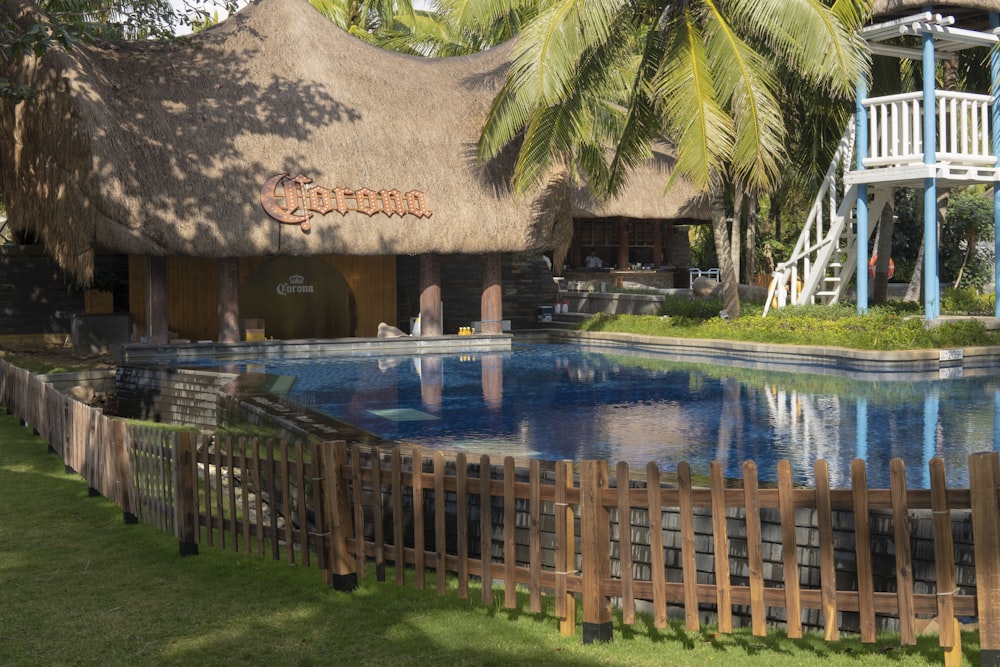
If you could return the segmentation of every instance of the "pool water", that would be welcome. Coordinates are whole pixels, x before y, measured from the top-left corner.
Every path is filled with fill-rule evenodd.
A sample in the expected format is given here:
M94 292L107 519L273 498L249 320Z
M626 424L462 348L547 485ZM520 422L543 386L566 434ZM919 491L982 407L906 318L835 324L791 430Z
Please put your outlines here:
M905 460L909 487L929 488L928 460L943 457L950 487L968 485L967 457L970 453L998 448L1000 376L951 379L859 381L851 378L675 362L666 356L642 358L620 351L599 352L561 345L516 345L513 351L446 355L339 357L304 360L271 360L247 366L250 370L292 377L287 397L385 439L435 448L555 460L603 459L626 462L637 471L653 460L665 471L674 471L681 460L689 462L695 474L706 474L713 459L724 463L726 476L741 477L744 460L756 461L761 481L775 481L777 460L788 459L797 483L812 484L814 460L828 460L833 487L849 487L851 461L857 457L867 461L869 487L888 488L888 461L895 456Z

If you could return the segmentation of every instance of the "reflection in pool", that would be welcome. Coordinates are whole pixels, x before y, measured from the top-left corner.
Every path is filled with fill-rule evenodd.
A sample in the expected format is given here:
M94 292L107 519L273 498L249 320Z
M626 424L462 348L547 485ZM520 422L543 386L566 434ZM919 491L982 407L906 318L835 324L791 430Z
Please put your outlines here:
M386 357L333 357L306 360L268 361L253 365L253 370L296 378L287 395L292 399L383 438L430 447L555 460L596 458L627 462L636 471L652 460L666 471L675 470L679 461L687 460L696 474L706 474L711 460L723 461L727 476L742 477L742 461L757 461L761 480L775 480L777 460L790 460L797 483L812 483L813 461L820 458L829 461L833 487L848 487L850 463L855 457L867 461L869 486L888 488L888 460L898 456L906 462L909 486L928 488L927 460L938 455L945 460L949 485L968 485L967 460L969 453L997 448L1000 378L996 376L955 379L861 381L849 378L674 362L666 356L640 358L618 351L595 352L563 345L517 345L512 352Z

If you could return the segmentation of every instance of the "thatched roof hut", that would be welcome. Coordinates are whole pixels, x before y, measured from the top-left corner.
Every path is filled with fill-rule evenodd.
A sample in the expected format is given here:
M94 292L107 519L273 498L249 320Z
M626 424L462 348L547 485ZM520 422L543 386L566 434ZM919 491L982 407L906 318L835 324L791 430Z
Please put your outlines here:
M667 218L699 193L684 187L665 198L667 154L617 202L599 207L581 192L574 197L560 173L530 196L517 197L508 189L512 155L479 165L474 155L480 129L509 64L508 46L467 57L432 60L383 51L357 40L321 17L306 0L258 0L219 25L192 37L190 43L126 42L83 44L10 64L9 78L39 90L39 98L0 113L3 194L15 229L35 234L65 268L85 279L90 274L95 251L157 256L234 257L331 254L376 255L542 251L565 245L572 211ZM298 174L310 179L318 209L335 208L328 214L314 213L306 226L278 222L262 208L261 191L272 192L271 209L295 218L284 194L295 191ZM2 0L2 12L23 22L40 20L36 7L26 0Z
M932 3L925 0L874 0L872 9L875 22L914 15L926 10L929 4L932 8L933 12L947 16L954 16L959 19L963 27L971 29L985 29L989 27L986 12L993 11L1000 11L1000 0L949 0L939 3Z
M875 0L873 4L873 12L875 16L883 16L901 12L910 13L917 13L924 10L928 5L932 5L935 12L945 14L962 10L975 10L979 12L992 11L1000 11L1000 3L996 0L950 0L938 3L930 3L925 0Z

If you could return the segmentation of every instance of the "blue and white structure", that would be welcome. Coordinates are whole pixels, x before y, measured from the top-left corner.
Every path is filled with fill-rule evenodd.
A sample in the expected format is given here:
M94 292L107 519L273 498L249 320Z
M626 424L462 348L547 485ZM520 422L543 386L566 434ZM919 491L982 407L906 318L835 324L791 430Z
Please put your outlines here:
M939 14L933 7L868 26L861 31L872 54L918 62L923 73L921 90L870 98L868 81L858 82L855 119L848 127L790 259L776 266L766 307L840 302L853 286L859 314L868 310L869 240L883 209L898 186L923 190L924 244L923 282L925 319L933 322L940 314L937 195L942 189L983 183L994 186L995 224L1000 213L1000 165L1000 104L996 103L1000 89L1000 20L995 2L977 2L946 6ZM979 47L988 50L992 85L990 95L939 89L935 78L937 61L950 58L958 51ZM963 20L978 28L959 26ZM1000 256L1000 235L996 246Z

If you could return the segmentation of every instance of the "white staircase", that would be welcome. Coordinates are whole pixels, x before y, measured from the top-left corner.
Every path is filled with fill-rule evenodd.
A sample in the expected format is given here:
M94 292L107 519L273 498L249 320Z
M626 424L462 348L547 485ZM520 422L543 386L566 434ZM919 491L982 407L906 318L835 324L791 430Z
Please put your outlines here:
M765 316L771 307L820 303L834 304L845 298L857 267L856 211L858 186L868 186L869 235L895 187L927 188L930 182L936 187L956 187L979 183L991 184L1000 180L1000 161L993 143L991 119L995 100L989 95L935 89L860 99L861 111L844 134L797 243L789 258L775 267L764 311ZM935 47L946 53L976 46L998 48L1000 37L996 32L982 32L954 27L955 18L926 12L869 26L861 31L873 53L919 62L928 57L927 44L913 41L902 45L893 42L902 35L931 36ZM860 167L855 164L855 122L861 122L866 136ZM930 318L936 317L935 299L924 304ZM933 144L925 147L925 134ZM864 257L868 256L865 238Z
M857 246L855 220L857 185L844 183L844 175L850 172L854 141L854 126L852 122L843 136L811 209L805 225L789 258L777 265L773 274L764 311L765 316L772 306L801 305L818 303L835 304L843 298L850 286L856 268ZM873 188L876 195L869 208L873 217L879 215L891 192L890 188Z

